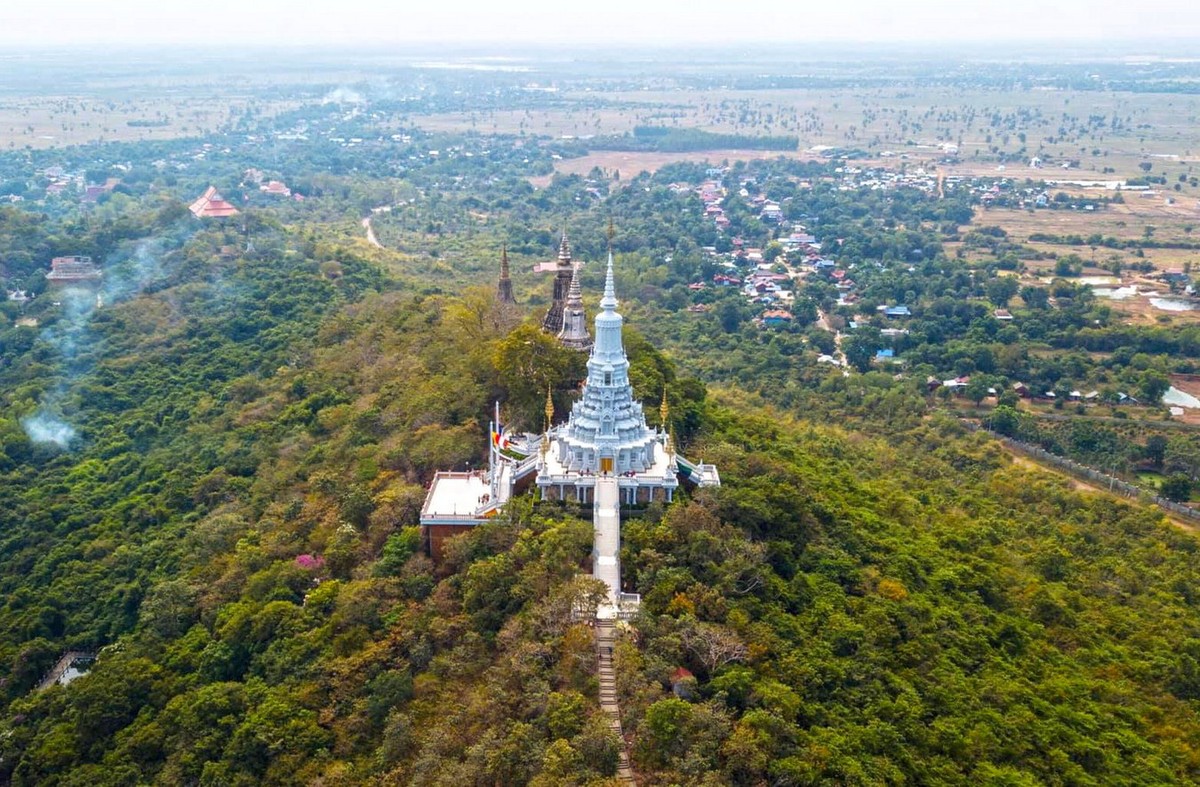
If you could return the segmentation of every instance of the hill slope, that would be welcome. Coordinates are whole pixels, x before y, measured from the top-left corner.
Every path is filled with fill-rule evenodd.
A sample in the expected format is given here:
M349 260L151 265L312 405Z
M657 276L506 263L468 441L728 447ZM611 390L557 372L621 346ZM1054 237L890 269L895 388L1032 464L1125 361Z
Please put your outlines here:
M281 227L256 230L255 252L221 260L222 232L197 233L161 250L160 272L133 295L90 316L66 362L49 312L37 337L6 348L0 529L0 648L5 697L0 769L14 784L598 783L614 773L617 745L597 709L591 632L568 613L595 590L576 576L590 550L590 527L576 511L519 500L506 517L460 540L436 569L419 551L415 517L431 470L479 461L490 400L501 397L513 422L535 422L546 382L564 407L579 376L578 359L525 325L508 332L485 291L422 298L392 287L379 269L350 250L295 242ZM648 783L1170 783L1196 779L1200 661L1193 537L1169 528L1155 512L1073 492L1061 481L1014 467L994 442L874 397L868 378L805 395L811 421L771 410L731 389L712 397L631 332L632 380L640 393L669 387L678 434L693 441L688 452L720 465L726 486L626 523L625 561L645 599L643 614L616 654L623 708L638 770ZM68 451L29 442L19 424L51 395L79 435ZM28 691L63 648L105 647L92 673L66 688ZM887 437L869 413L888 411Z

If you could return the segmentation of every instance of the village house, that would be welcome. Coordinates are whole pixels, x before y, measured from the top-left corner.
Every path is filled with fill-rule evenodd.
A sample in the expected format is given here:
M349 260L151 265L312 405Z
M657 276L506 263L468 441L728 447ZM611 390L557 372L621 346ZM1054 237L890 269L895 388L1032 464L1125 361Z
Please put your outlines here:
M763 313L762 318L762 322L765 327L778 327L790 323L793 318L790 312L783 310L770 310Z
M118 178L108 178L104 184L86 186L82 199L83 202L96 202L101 196L111 193L122 181Z
M71 256L57 257L51 260L51 269L46 275L47 280L52 284L82 284L98 282L102 276L100 269L96 266L90 256L75 255Z

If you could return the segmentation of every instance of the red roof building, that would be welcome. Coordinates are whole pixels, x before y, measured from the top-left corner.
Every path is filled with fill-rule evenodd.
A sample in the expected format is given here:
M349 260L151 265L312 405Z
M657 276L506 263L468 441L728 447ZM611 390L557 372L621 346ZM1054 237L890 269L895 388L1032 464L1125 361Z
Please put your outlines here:
M239 211L221 196L214 186L210 186L201 197L191 204L189 210L198 218L224 218L236 215Z
M292 193L290 188L280 181L272 180L260 187L260 191L270 196L290 197Z

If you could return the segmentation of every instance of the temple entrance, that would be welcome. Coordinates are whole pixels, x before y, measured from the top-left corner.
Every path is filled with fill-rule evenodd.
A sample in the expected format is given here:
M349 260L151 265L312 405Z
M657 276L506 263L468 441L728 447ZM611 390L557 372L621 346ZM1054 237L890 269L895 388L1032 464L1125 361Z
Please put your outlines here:
M613 471L614 461L612 457L600 457L600 472L606 474L611 474Z

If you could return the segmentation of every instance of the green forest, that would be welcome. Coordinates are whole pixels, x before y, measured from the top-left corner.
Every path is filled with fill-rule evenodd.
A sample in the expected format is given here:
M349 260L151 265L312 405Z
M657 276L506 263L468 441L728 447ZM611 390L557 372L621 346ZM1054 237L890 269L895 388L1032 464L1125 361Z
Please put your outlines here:
M711 283L735 239L784 261L782 231L734 199L725 205L731 228L718 232L694 191L710 166L678 163L629 179L555 174L544 188L530 184L565 144L414 134L391 150L295 145L288 179L307 199L271 204L238 181L252 154L235 146L184 171L142 165L184 143L147 144L121 192L93 205L0 206L0 245L6 281L36 297L0 305L0 782L16 785L613 785L622 746L599 709L594 630L572 612L596 604L589 511L521 496L497 518L454 540L435 566L416 525L433 472L482 465L493 402L515 428L539 428L548 387L560 418L577 396L585 359L539 330L551 282L531 272L569 231L589 308L594 307L610 220L633 389L656 427L664 389L682 451L719 467L723 482L625 519L621 562L643 603L616 645L617 690L632 764L642 785L976 784L989 785L1186 784L1200 782L1200 614L1195 535L1151 508L1090 491L1013 456L925 386L927 375L966 374L1006 391L1016 379L1050 390L1087 384L1142 393L1200 359L1198 330L1124 326L1085 289L1064 279L1018 298L1003 282L1007 248L982 267L946 254L943 244L972 232L971 195L842 188L836 162L763 161L728 165L723 176L779 202L859 284L859 304L840 303L833 275L811 275L795 295L792 324L772 331L755 322L761 306ZM1192 434L1126 419L1050 421L1012 412L1011 433L1091 462L1117 455L1191 478L1200 472ZM106 271L99 292L53 291L43 276L50 257L92 254ZM195 220L185 206L211 179L244 209L227 223ZM67 650L97 652L95 665L68 686L38 684ZM816 362L836 345L817 315L864 323L845 339L846 369ZM520 310L515 317L495 301L500 246L512 256ZM913 309L904 334L886 340L878 306L902 301ZM650 142L690 145L701 136L642 134ZM905 359L903 371L872 360L886 346ZM1022 321L1001 326L992 313L1011 302ZM365 215L385 248L362 239ZM115 161L135 146L100 147Z

